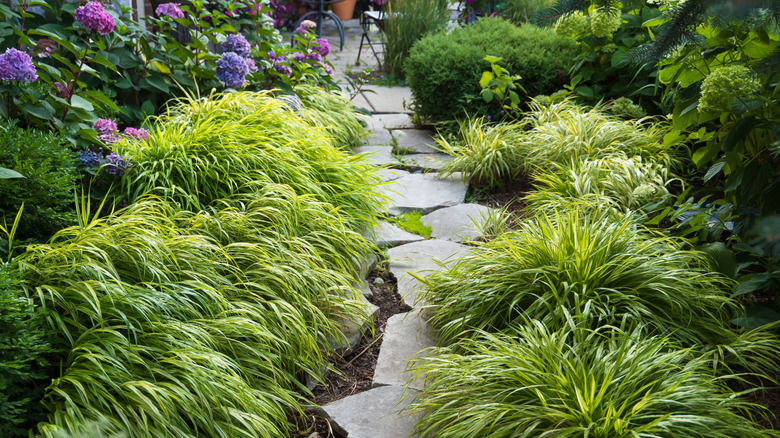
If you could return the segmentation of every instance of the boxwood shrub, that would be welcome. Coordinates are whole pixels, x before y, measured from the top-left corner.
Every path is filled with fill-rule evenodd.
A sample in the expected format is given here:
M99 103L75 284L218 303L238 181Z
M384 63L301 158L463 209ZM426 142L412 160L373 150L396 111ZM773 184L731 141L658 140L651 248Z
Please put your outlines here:
M482 18L474 24L455 29L448 33L440 33L427 36L414 45L404 65L408 85L412 91L414 112L423 120L433 121L453 119L464 114L490 113L487 105L479 96L480 89L479 80L483 71L489 70L489 63L483 59L489 55L503 58L499 64L512 74L522 76L520 82L530 96L553 93L567 82L566 74L577 52L575 42L557 35L551 28L541 28L528 24L518 27L501 18ZM501 108L493 108L494 113Z

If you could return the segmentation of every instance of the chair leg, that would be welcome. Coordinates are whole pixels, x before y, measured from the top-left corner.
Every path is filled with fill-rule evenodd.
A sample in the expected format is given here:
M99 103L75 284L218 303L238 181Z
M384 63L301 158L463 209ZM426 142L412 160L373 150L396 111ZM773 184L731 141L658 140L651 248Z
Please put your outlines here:
M363 44L364 46L364 41L367 35L366 36L365 30L362 36L361 35L361 40L359 49L357 57L355 63L355 65L359 65L360 63L360 57L362 52Z

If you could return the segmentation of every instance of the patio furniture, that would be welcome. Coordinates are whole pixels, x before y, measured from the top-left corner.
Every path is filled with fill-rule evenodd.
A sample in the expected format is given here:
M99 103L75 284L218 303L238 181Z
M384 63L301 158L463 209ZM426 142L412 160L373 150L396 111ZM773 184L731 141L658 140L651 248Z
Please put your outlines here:
M361 53L365 43L372 51L378 63L379 69L382 70L382 61L377 51L374 46L378 46L383 47L384 43L381 41L372 41L371 34L372 26L376 26L380 31L384 32L384 26L387 13L384 11L376 11L365 8L361 11L360 22L362 29L362 33L360 45L357 57L355 64L358 65L360 60Z
M297 29L304 20L315 18L313 20L316 24L316 34L318 37L322 37L322 21L323 17L332 19L335 23L338 29L340 38L340 50L343 50L345 38L343 25L340 19L333 13L324 9L325 5L341 2L342 0L304 0L305 3L311 4L316 6L316 9L305 14L298 19L293 29ZM292 38L294 39L294 34Z

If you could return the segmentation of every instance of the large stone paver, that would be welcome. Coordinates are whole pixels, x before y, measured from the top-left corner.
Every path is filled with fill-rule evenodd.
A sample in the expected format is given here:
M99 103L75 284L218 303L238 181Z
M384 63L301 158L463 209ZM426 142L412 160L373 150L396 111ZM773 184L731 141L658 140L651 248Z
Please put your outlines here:
M390 131L391 135L395 138L399 146L399 147L419 153L429 154L433 154L438 152L435 147L436 143L434 139L434 132L429 130L419 129L396 129Z
M368 146L385 145L392 145L394 138L390 131L383 128L373 129L370 136L368 138Z
M457 259L465 255L472 247L444 240L433 239L425 241L416 242L388 249L389 269L398 281L398 292L406 304L414 308L417 303L417 294L419 286L419 281L407 273L414 272L420 276L424 276L433 271L443 269L447 266L451 266ZM444 267L436 261L443 262Z
M388 319L380 352L374 373L373 386L397 385L404 386L413 376L408 367L416 359L424 357L427 353L427 349L436 345L437 339L434 333L429 329L428 324L423 318L418 310L394 315ZM419 378L408 383L410 388L422 390L424 382Z
M409 115L405 113L390 113L388 114L374 114L370 116L369 129L379 129L383 128L388 130L395 129L410 129L415 127Z
M425 240L424 237L408 232L390 223L382 221L378 223L374 230L374 242L380 247L393 247L419 241Z
M417 393L410 393L410 397L404 398L405 393L401 386L382 386L336 401L320 408L320 413L329 420L337 433L352 438L405 438L413 436L414 427L421 417L421 414L410 415L401 412L411 401L411 396Z
M390 165L397 165L400 163L394 155L393 157L391 145L385 146L378 145L374 146L361 146L353 149L355 154L367 154L366 162L379 166Z
M424 169L430 171L437 171L442 169L446 163L450 162L453 158L447 154L435 153L430 154L411 154L400 156L399 159L402 162L404 166Z
M381 193L388 197L386 205L388 213L393 216L412 211L419 211L425 214L440 208L453 206L464 202L467 188L460 173L453 174L450 178L438 179L435 175L418 173L407 175L381 187Z
M460 204L455 206L437 210L421 218L421 220L424 224L432 227L431 237L439 239L443 239L458 242L466 240L472 240L480 236L475 224L482 224L493 209L477 204Z
M368 87L375 93L365 93L364 97L369 103L374 113L398 113L411 112L405 108L405 103L412 103L412 97L411 89L408 87L387 87L372 85Z
M397 180L402 178L411 174L410 172L404 170L398 169L389 168L385 168L378 171L381 181L388 182Z

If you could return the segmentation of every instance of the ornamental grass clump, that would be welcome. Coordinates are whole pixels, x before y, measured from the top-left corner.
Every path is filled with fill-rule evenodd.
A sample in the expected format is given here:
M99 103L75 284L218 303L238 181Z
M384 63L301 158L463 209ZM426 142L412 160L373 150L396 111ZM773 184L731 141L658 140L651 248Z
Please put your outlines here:
M486 121L482 118L459 120L459 139L455 141L449 141L443 137L436 138L436 142L441 150L454 158L450 161L446 162L441 170L442 176L448 176L455 172L463 172L464 176L473 183L485 185L489 188L494 187L517 178L522 170L521 152L517 146L522 139L523 125L516 123L505 123L493 125L485 125Z
M333 205L341 217L354 228L372 225L381 209L380 199L375 186L379 181L376 171L362 156L351 156L337 149L326 127L314 126L291 111L289 105L267 93L240 92L209 99L182 100L157 120L156 129L149 133L149 141L125 143L120 151L134 163L134 168L122 181L122 192L130 201L148 193L153 193L180 204L185 209L203 209L218 200L241 194L253 193L264 184L287 184L299 195L306 195Z
M332 137L334 144L337 148L347 150L362 145L367 138L368 133L364 125L362 116L355 112L347 96L332 93L317 86L302 84L295 87L295 92L301 102L300 116L311 125L324 129Z
M49 245L38 245L19 258L25 289L60 334L60 342L70 350L44 401L50 411L49 424L39 424L39 432L48 438L63 430L76 431L84 421L100 421L102 433L126 432L130 436L232 436L238 431L249 437L286 436L290 433L289 414L300 413L305 377L320 378L326 339L338 337L335 317L358 320L358 302L350 299L351 271L334 268L349 265L351 255L369 245L360 236L346 230L331 207L305 196L296 197L288 187L267 186L249 199L233 200L237 206L196 213L181 211L157 198L142 198L118 214L82 223L57 234Z
M532 180L536 189L527 194L524 199L531 209L551 212L573 205L584 206L594 211L612 209L623 213L640 211L642 207L652 203L659 205L670 198L667 186L671 180L666 169L656 163L646 163L638 156L631 158L624 158L614 156L601 159L587 159L563 165L551 163L550 167L555 171L547 172L542 171L534 173Z
M520 147L526 174L530 174L540 169L544 171L555 171L555 164L566 165L579 160L590 159L637 157L648 163L656 163L668 169L676 169L676 161L662 140L664 132L661 126L657 124L647 125L646 120L626 121L603 113L599 108L588 110L578 106L569 99L561 102L544 105L535 101L523 120L529 128Z
M457 351L449 348L438 348L415 365L414 372L425 378L426 386L407 409L422 414L415 430L422 437L452 438L567 437L619 438L650 437L699 438L768 437L777 436L777 432L761 429L750 420L750 412L761 408L743 400L710 372L707 362L690 350L678 348L667 339L649 336L641 330L624 331L607 327L596 330L578 326L571 320L555 331L538 321L530 321L518 327L514 336L509 337L480 333L476 339L464 342Z
M731 342L736 337L729 327L729 319L737 305L728 298L729 281L707 271L700 253L678 249L678 244L670 239L648 235L637 228L629 215L617 220L609 213L584 213L573 210L553 213L541 213L518 224L518 229L496 238L457 262L451 269L432 273L423 280L425 287L422 294L432 314L431 323L440 330L442 345L473 336L475 330L497 333L510 331L528 319L536 319L554 330L566 323L570 313L575 319L587 313L596 326L615 324L625 319L653 334L671 337L674 341L687 346L705 346Z

